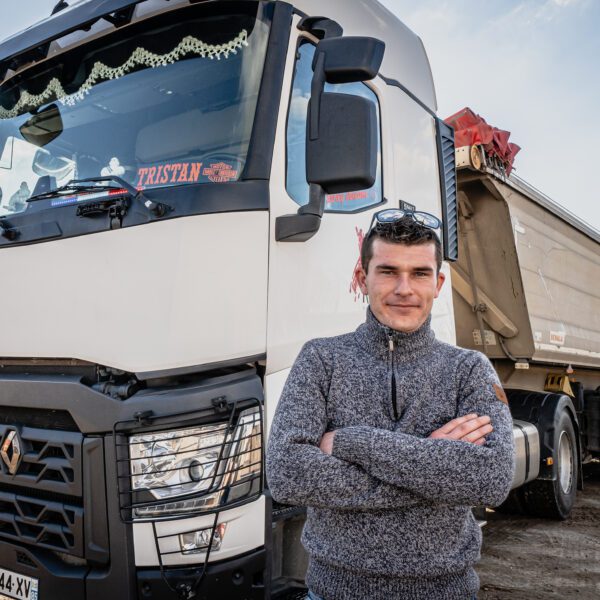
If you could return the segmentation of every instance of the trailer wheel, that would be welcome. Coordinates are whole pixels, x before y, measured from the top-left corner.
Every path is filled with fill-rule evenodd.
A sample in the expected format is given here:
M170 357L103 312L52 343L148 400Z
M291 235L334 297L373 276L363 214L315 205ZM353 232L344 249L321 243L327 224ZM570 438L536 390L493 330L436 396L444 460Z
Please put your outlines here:
M552 480L543 480L539 479L523 486L523 497L527 511L529 515L563 520L568 517L573 507L576 495L578 475L578 463L577 440L571 418L566 410L562 410L555 418L554 428L553 451L552 457L556 466L556 478Z

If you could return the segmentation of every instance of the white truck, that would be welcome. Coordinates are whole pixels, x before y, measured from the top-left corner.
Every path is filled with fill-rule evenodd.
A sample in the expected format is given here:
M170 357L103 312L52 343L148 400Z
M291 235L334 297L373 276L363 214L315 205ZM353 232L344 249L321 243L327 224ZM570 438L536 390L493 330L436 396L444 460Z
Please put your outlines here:
M188 599L194 598L265 599L302 591L305 558L299 542L303 510L272 505L263 469L265 441L283 384L300 347L307 339L351 330L364 319L366 305L352 276L372 214L383 207L415 207L443 218L444 270L451 281L435 304L433 326L439 339L485 350L508 389L519 453L515 490L507 506L565 518L571 508L584 458L600 453L600 293L599 235L520 182L462 158L457 177L452 130L437 117L433 80L421 40L375 0L327 1L86 0L57 6L52 16L0 44L0 261L2 277L0 353L0 597L23 600ZM569 382L568 365L576 369L579 383Z

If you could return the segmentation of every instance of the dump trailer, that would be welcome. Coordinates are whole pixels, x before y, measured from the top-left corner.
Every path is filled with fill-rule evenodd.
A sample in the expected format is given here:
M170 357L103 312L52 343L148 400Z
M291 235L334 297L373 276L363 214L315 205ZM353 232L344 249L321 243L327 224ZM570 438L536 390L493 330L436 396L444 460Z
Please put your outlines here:
M514 489L503 508L541 516L566 518L572 508L577 488L582 486L582 463L599 456L600 364L600 233L514 174L509 176L492 161L481 146L457 147L459 226L459 258L451 266L457 345L483 351L492 362L506 391L514 421L518 458Z
M443 220L444 272L454 285L445 285L434 306L432 323L438 339L477 348L490 356L508 390L519 451L513 503L564 517L569 512L583 459L598 451L598 292L597 235L539 202L520 184L468 167L456 172L453 130L437 116L434 84L421 40L375 0L214 1L190 0L83 0L58 4L52 16L0 43L0 263L2 270L0 357L0 599L36 600L269 599L303 589L306 558L299 540L305 509L273 504L264 475L264 447L276 406L293 361L306 340L350 331L364 320L367 306L354 277L362 242L375 212L386 206L431 212Z

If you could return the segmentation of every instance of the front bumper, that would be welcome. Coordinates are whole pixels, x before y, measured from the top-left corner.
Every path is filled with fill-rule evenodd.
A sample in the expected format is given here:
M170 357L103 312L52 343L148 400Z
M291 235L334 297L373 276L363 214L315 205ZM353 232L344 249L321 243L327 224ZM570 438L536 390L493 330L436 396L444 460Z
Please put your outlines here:
M150 598L188 598L179 591L195 583L204 568L204 564L173 568L161 560L155 566L139 563L134 541L133 528L123 501L129 499L118 486L118 446L110 432L116 423L128 422L141 409L171 419L168 415L193 411L215 406L217 398L262 400L262 385L253 370L249 369L164 391L148 389L125 401L98 393L82 382L81 378L56 375L34 376L27 373L0 375L0 435L16 430L23 444L24 456L16 474L12 475L0 464L0 527L0 567L39 580L39 600L130 600ZM237 554L207 564L195 597L246 598L269 598L264 589L266 564L264 538L255 535L252 550L240 546ZM234 540L231 528L225 541Z
M267 563L267 552L265 547L234 559L208 564L203 574L203 568L193 569L164 568L162 574L159 568L137 569L137 578L138 596L140 600L177 600L188 597L198 600L221 598L228 600L262 600L270 597L265 588L265 575ZM195 591L195 596L186 596L186 593Z

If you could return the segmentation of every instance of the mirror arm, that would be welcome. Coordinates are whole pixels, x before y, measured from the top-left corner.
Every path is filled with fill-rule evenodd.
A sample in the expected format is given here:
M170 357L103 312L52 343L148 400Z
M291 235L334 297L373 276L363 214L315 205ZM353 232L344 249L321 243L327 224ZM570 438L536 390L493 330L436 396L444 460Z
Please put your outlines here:
M298 209L298 215L314 215L320 218L322 217L324 211L325 201L325 194L323 188L317 184L311 183L309 190L309 202Z
M284 215L277 217L275 225L275 237L276 241L287 242L302 242L306 241L315 235L319 230L325 203L325 193L322 187L316 184L310 184L310 191L309 202L298 209L297 213Z

